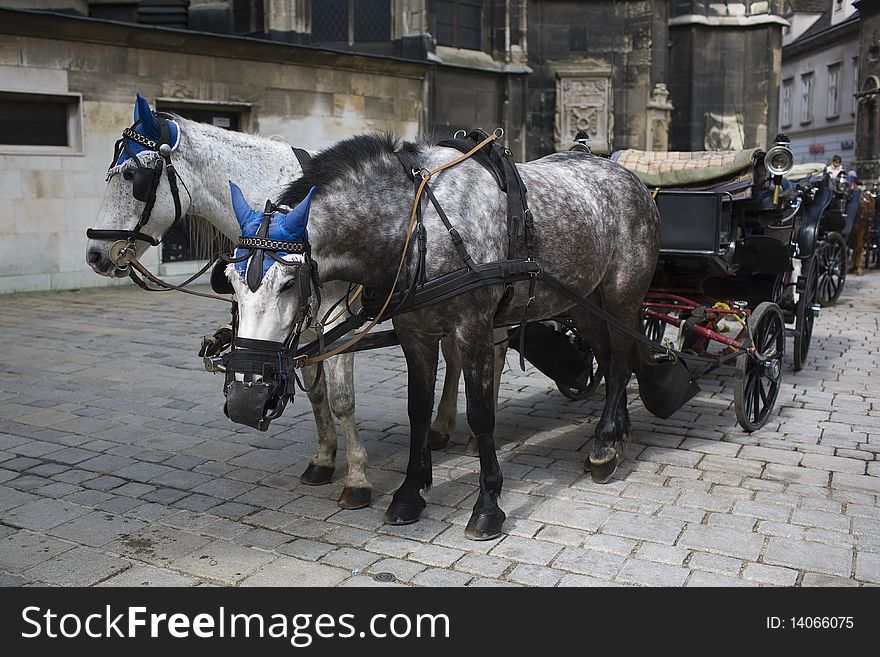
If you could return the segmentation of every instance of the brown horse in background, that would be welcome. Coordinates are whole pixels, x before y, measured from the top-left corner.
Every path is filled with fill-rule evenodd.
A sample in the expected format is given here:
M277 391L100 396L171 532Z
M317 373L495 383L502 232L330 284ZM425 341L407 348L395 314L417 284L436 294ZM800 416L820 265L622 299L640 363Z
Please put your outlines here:
M866 191L860 191L860 200L858 209L848 241L850 246L853 250L851 264L851 269L860 277L863 273L863 259L864 249L870 225L874 221L876 198Z

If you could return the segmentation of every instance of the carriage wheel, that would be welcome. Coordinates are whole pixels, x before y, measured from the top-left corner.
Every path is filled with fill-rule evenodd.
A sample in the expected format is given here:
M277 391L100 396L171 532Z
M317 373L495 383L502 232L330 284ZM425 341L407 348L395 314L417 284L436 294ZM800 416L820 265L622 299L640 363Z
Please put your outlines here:
M779 308L775 303L763 302L751 314L748 321L748 328L756 354L744 353L737 358L737 383L735 389L735 410L738 422L746 432L754 432L766 423L773 408L779 391L782 375L782 362L785 346L785 325L783 316Z
M661 343L665 335L666 329L666 323L656 317L646 316L644 322L644 335L654 342Z
M816 301L818 282L818 276L816 262L814 257L805 261L805 270L802 274L805 282L804 289L800 292L795 311L794 365L795 371L800 371L804 366L809 349L815 317L814 305Z
M843 290L847 268L847 245L843 237L838 232L830 232L820 244L816 254L818 271L818 291L817 296L819 303L823 306L831 305L836 302Z
M556 384L559 391L567 398L574 401L579 401L588 398L595 390L603 378L603 373L600 369L592 350L589 346L586 341L579 337L575 337L574 342L575 346L581 353L587 363L587 384L581 388L573 388L557 381Z

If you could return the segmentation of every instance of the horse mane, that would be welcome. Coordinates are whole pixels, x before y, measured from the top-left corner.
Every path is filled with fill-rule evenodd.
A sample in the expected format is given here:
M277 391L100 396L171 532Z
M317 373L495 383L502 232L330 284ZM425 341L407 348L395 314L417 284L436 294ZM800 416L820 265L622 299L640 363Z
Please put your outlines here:
M394 155L397 151L402 150L411 154L417 154L421 148L419 144L400 140L390 132L360 135L341 141L317 154L305 165L303 176L289 184L279 198L278 203L293 207L303 200L313 186L317 187L316 196L336 182L347 179L360 179L368 170L374 174L384 174L387 168L389 173L402 172L402 168Z
M193 255L198 260L212 260L226 253L232 253L234 247L233 242L204 218L191 214L187 214L185 224L186 232Z

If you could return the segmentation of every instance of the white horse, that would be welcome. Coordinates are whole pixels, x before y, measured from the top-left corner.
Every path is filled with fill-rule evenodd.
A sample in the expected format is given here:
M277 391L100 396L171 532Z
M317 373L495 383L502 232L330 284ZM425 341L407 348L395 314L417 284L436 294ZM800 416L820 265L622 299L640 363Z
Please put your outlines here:
M214 228L231 240L236 241L240 232L229 197L229 179L237 181L246 196L253 199L276 199L289 183L302 175L302 168L290 145L278 140L231 131L173 116L176 142L171 158L180 182L180 214L189 217L191 226L203 237L214 235ZM367 454L360 439L355 418L353 354L342 354L324 362L324 375L308 394L316 422L318 437L317 449L301 479L306 485L329 484L336 467L337 437L333 416L339 421L346 443L348 470L338 505L345 509L363 508L370 503L372 486L366 476ZM132 179L137 164L132 157L112 167L95 225L98 230L132 231L142 215L145 204L132 196L138 181ZM456 405L461 368L453 354L444 347L447 371L437 416L432 426L432 444L435 448L444 446L454 430L457 413ZM175 220L175 205L169 180L163 175L156 188L154 206L139 231L159 241ZM86 250L87 261L99 275L114 277L126 276L111 262L110 251L114 239L89 239ZM138 95L134 112L134 132L158 141L160 121L143 98ZM348 284L337 281L323 285L320 317L347 292ZM141 164L151 168L160 156L153 150L143 150L137 153ZM316 374L315 367L303 371L305 385L311 388ZM139 258L149 246L147 242L137 241L136 254ZM128 139L128 146L137 150L137 142Z

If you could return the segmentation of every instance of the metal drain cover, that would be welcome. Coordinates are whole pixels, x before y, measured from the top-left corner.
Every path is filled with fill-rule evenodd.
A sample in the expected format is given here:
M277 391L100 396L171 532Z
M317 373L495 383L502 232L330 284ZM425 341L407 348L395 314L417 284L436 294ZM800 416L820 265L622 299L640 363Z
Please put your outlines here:
M382 572L375 575L373 579L378 582L396 582L396 577L394 574L387 572Z

